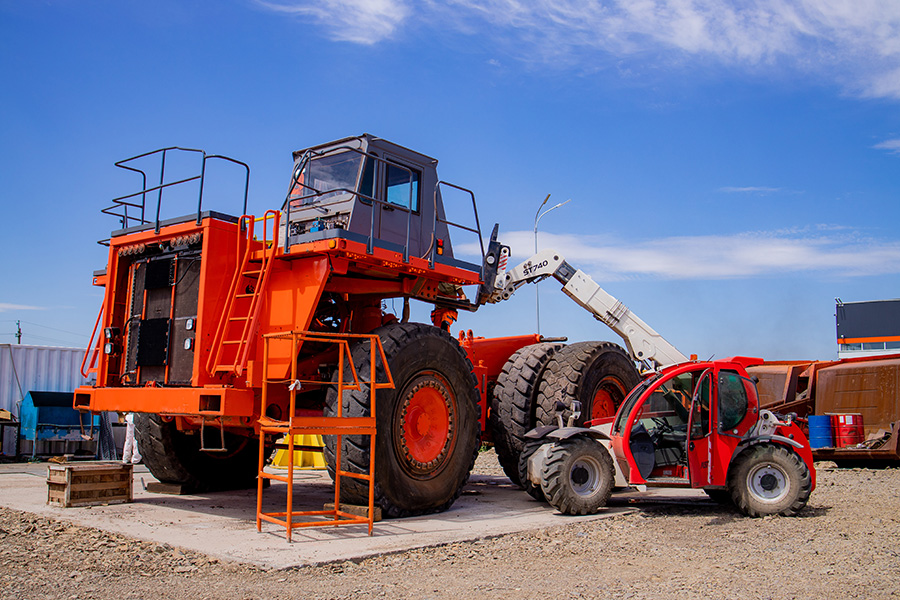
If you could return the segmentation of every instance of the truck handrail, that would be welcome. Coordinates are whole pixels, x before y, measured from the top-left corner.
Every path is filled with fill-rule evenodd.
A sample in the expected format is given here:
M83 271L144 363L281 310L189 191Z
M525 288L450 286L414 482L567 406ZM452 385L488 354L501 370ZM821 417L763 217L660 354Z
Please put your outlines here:
M98 368L95 364L99 354L102 336L97 336L97 333L104 311L106 299L104 294L104 300L102 304L96 320L84 355L81 363L80 372L84 378L88 378L91 373L96 373ZM96 345L94 342L96 336Z
M435 185L434 194L434 202L435 204L434 217L432 228L432 242L428 253L430 267L434 267L436 249L434 242L434 234L438 222L470 232L476 235L480 245L482 261L482 267L481 276L484 280L485 270L484 266L485 250L477 210L477 206L474 192L468 189L439 179ZM445 217L438 217L437 204L437 199L440 193L440 186L444 185L466 193L470 196L472 202L472 206L475 222L475 228L468 227L464 225L453 222L446 218L446 208L444 209Z
M108 214L119 218L123 229L127 229L131 226L153 225L156 233L160 232L160 219L164 189L199 180L199 188L197 204L197 223L200 224L202 219L202 207L207 161L214 159L223 160L241 166L245 169L243 204L241 214L246 214L248 201L250 168L246 163L223 155L209 154L199 149L172 146L144 153L116 162L115 166L141 175L142 180L141 191L115 198L111 206L101 209L101 213ZM177 151L201 154L200 174L170 182L165 182L166 157L172 151ZM159 185L147 188L147 174L144 170L130 165L134 161L151 156L160 154ZM152 192L158 192L156 202L155 219L148 218L147 195ZM128 208L139 209L139 215L129 214ZM128 201L140 196L140 203ZM98 243L105 245L104 240Z

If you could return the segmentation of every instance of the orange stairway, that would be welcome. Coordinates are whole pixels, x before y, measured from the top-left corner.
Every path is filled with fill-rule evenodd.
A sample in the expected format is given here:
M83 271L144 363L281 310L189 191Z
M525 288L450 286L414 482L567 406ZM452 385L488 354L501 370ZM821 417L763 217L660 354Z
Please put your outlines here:
M376 438L376 390L394 387L380 338L373 334L335 334L301 331L264 335L264 366L266 375L263 382L261 416L259 420L260 444L257 507L257 530L261 532L262 520L285 527L287 540L291 541L293 528L367 524L368 535L372 535L375 512L374 505L375 444ZM338 398L342 398L345 391L368 389L370 413L364 417L347 417L343 415L343 402L337 402L337 415L330 417L296 416L296 395L303 385L322 385L322 380L298 380L296 361L292 361L290 379L271 379L268 360L271 343L291 343L291 355L296 357L303 342L336 344L338 351L338 370L336 381ZM294 470L295 440L297 435L337 435L335 446L334 505L332 510L310 511L293 511L293 480ZM343 435L369 436L369 467L367 473L355 473L340 469L342 440ZM368 504L365 517L341 509L341 480L344 476L359 479L368 482ZM265 443L267 435L287 436L287 476L265 472ZM265 479L285 482L287 486L287 502L285 512L263 512L263 492ZM267 416L269 389L273 385L286 385L289 390L289 420L276 420ZM353 360L350 345L351 341L369 345L368 379L361 379ZM386 381L376 382L376 362L378 358L384 367Z

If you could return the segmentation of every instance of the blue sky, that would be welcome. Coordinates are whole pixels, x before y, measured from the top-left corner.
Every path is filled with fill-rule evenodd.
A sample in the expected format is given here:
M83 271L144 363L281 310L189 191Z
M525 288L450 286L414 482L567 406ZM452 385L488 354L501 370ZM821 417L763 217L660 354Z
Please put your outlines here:
M286 191L292 150L367 131L436 157L442 178L475 190L484 229L497 221L516 261L531 253L535 212L545 196L567 204L542 218L540 247L556 247L687 354L827 359L835 356L834 297L850 301L898 297L900 237L897 232L900 165L900 4L893 0L610 0L604 1L412 0L211 0L155 2L0 0L0 201L3 210L0 303L0 342L14 342L15 320L22 320L23 343L84 346L101 301L101 290L90 285L91 272L106 265L105 249L94 242L107 236L117 223L99 212L113 197L135 191L136 182L112 166L119 159L164 146L181 145L230 156L251 164L250 209L257 214L280 206ZM541 333L571 340L615 338L548 282L541 284ZM459 325L489 337L535 331L535 293L531 285L506 303L461 316ZM214 206L235 213L231 197ZM475 240L455 239L457 249L471 248Z

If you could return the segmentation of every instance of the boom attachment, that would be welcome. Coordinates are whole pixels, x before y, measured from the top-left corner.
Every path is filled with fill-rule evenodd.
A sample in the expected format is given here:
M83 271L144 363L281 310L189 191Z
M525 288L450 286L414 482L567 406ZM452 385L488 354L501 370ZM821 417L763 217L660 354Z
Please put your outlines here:
M539 252L507 272L499 272L494 280L493 293L481 297L488 303L496 303L508 299L518 288L527 283L535 283L552 276L562 284L564 293L623 338L630 355L635 360L656 369L690 360L618 300L603 289L587 274L571 266L556 250L548 249ZM492 239L487 254L491 256L503 252L504 247Z

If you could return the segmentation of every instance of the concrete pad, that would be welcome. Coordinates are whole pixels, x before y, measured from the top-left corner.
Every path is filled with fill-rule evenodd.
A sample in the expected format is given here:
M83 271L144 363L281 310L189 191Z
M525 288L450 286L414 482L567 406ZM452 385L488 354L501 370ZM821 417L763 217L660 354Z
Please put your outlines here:
M248 490L177 496L148 493L145 487L156 480L143 465L135 467L134 502L129 504L68 508L47 505L47 466L43 464L0 464L0 505L142 539L198 551L223 560L246 562L272 568L283 568L365 558L377 555L598 519L633 509L637 503L650 502L695 500L706 495L695 490L655 490L642 494L632 493L615 495L610 507L596 515L577 517L561 515L547 505L533 500L503 476L473 475L458 501L445 513L404 519L388 519L375 524L372 537L368 537L366 525L294 529L292 543L286 542L285 528L263 522L261 533L256 531L256 490ZM321 510L324 504L334 500L332 481L324 471L296 471L295 475L294 510ZM287 484L274 481L263 494L265 512L285 511Z

